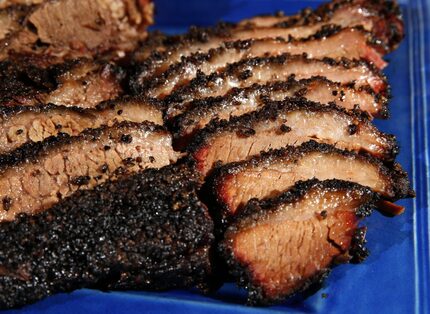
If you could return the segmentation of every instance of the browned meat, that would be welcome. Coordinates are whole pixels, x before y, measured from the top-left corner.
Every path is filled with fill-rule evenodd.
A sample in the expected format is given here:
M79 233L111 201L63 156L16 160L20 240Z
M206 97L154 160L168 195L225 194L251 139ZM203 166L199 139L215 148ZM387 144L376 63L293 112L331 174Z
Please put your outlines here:
M288 97L299 96L309 100L325 104L334 103L340 107L348 109L358 108L368 113L372 116L387 117L388 111L386 105L388 100L379 94L375 94L369 87L355 88L335 83L321 77L314 78L297 81L293 79L261 85L255 84L250 87L241 89L234 89L224 97L207 98L186 103L184 108L181 103L175 103L167 109L166 119L174 136L174 147L183 148L197 131L205 126L213 119L223 119L227 120L235 116L239 116L257 110L262 107L267 99L280 101Z
M320 58L329 57L338 60L345 58L358 60L362 59L371 62L379 68L385 67L386 63L382 58L383 48L379 49L374 45L370 35L361 29L354 28L340 29L336 27L328 27L308 38L303 40L298 40L278 38L274 39L269 38L257 40L251 40L228 43L221 47L211 50L207 53L195 54L178 62L167 59L164 64L173 64L167 71L150 79L146 78L146 70L143 71L143 76L138 74L135 78L137 84L141 84L144 93L152 97L159 97L161 93L165 95L169 94L178 87L186 84L191 80L196 77L197 73L209 74L222 69L227 65L245 59L287 53L300 55L306 54L308 58Z
M313 180L296 184L293 188L276 198L260 201L251 201L234 224L229 227L220 248L227 262L229 271L236 279L239 284L248 290L248 300L250 304L272 303L307 288L312 284L318 284L331 267L339 263L351 260L360 261L368 255L363 245L365 232L357 226L361 217L367 215L377 200L377 196L368 189L356 184L336 180L322 181Z
M197 191L200 185L200 179L194 168L185 163L179 163L158 169L149 169L113 182L108 182L91 190L79 191L43 213L33 216L24 215L17 220L0 223L0 309L22 306L58 292L68 292L80 288L156 290L193 287L205 287L211 272L210 255L213 238L213 223L204 204L198 200Z
M9 8L7 7L12 7L16 8L16 6L29 6L39 4L46 0L3 0L0 4L0 9Z
M359 152L364 151L376 157L386 160L392 160L397 153L398 148L396 144L394 136L382 133L360 112L349 112L333 105L325 106L302 99L287 99L286 101L270 103L258 111L238 117L233 118L229 121L222 120L212 122L197 134L187 149L198 162L198 168L203 174L207 174L215 165L244 160L263 151L272 148L279 148L289 145L297 145L312 140L334 145L338 148Z
M27 142L38 142L50 136L54 136L61 132L70 135L77 135L87 128L97 128L103 125L112 126L115 122L127 121L138 122L149 121L161 125L163 124L161 105L153 104L141 98L124 97L114 101L110 101L102 103L93 109L84 109L73 107L57 106L53 105L0 107L0 154L4 154L14 149Z
M128 172L134 172L147 168L156 168L164 166L177 159L178 154L174 152L171 146L171 136L160 126L156 126L150 123L141 123L123 122L110 127L105 127L86 131L79 136L71 137L65 134L49 138L41 142L26 144L8 155L0 156L0 220L11 220L19 213L35 214L51 206L78 189L87 189L101 183L117 174L118 169Z
M317 27L328 24L338 25L343 27L360 25L369 31L373 32L377 38L387 45L392 50L396 48L404 36L404 27L399 6L396 1L378 0L366 1L368 0L336 0L323 4L315 10L305 9L296 15L290 16L285 16L281 11L275 15L258 16L248 19L243 20L239 25L246 26L250 28L263 27L267 27L275 25L287 27L291 27L292 36L303 36L312 31L310 26Z
M0 42L0 60L6 60L11 53L25 53L44 56L50 55L65 58L89 57L104 52L114 51L118 54L134 49L138 41L146 37L146 28L152 21L153 3L149 0L130 1L126 0L97 0L93 1L79 0L60 0L56 1L45 1L40 4L32 6L26 15L18 21L19 25L10 30ZM10 6L7 10L19 10L22 6Z
M380 161L369 156L365 156L344 150L337 150L334 146L311 141L305 143L298 147L291 146L263 153L249 160L228 164L215 170L210 184L211 194L216 203L216 211L222 211L221 216L226 217L233 215L253 198L260 199L277 196L282 192L290 188L298 181L303 181L315 178L319 180L335 179L354 182L368 187L385 198L392 201L414 195L407 178L407 174L402 170L400 165L396 164L392 167L388 168Z
M121 81L122 81L124 74L115 64L109 63L98 62L85 59L81 59L46 67L47 68L35 66L23 59L18 62L9 62L11 61L0 62L0 103L7 106L14 105L23 105L28 106L38 104L44 104L51 103L61 105L88 108L93 107L103 101L115 98L122 93Z
M319 59L310 59L304 56L292 55L288 54L279 56L247 59L227 66L224 70L218 73L213 73L209 75L199 75L188 84L176 90L166 98L169 102L187 102L201 98L220 96L227 94L233 87L246 88L256 83L261 84L276 81L283 81L293 76L297 79L306 79L315 76L323 76L332 81L344 84L353 83L356 88L369 85L376 92L387 93L387 85L386 80L382 74L367 63L359 61L351 61L343 60L339 62L329 58ZM169 94L169 90L164 91L161 85L156 94L161 98L165 97ZM135 90L140 90L138 85Z
M9 8L5 9L1 8L2 4L0 1L0 43L4 39L10 34L20 29L21 25L20 21L30 12L31 8L23 6L14 6L13 8Z

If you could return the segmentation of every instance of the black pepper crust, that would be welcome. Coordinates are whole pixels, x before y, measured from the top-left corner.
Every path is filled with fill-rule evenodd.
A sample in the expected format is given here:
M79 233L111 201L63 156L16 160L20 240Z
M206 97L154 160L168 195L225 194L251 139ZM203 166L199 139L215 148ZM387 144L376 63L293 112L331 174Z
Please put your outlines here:
M247 205L236 217L227 230L224 239L218 246L219 253L223 258L228 267L230 275L234 277L238 285L245 288L248 292L248 297L247 302L251 305L268 305L283 301L286 298L301 293L305 293L310 288L321 285L324 280L330 271L330 268L336 265L338 261L335 260L328 268L321 269L319 273L307 279L300 289L286 295L279 296L274 299L267 297L262 287L253 281L251 271L246 265L242 265L234 255L233 249L228 242L228 235L232 233L239 232L243 227L259 220L264 215L268 213L276 212L278 206L287 203L292 203L300 201L300 199L312 190L317 189L335 191L343 191L355 194L357 199L361 200L361 205L356 208L356 216L360 218L370 215L373 208L379 199L379 196L367 188L354 183L338 180L331 180L319 181L315 179L306 181L300 181L292 188L278 197L259 201L254 199L250 201ZM354 259L355 250L355 246L351 245L350 249L344 253Z
M292 77L285 81L279 81L266 84L254 84L250 87L246 88L234 88L226 96L211 97L200 99L185 103L173 103L175 102L166 103L167 109L167 114L165 117L165 123L172 133L175 140L182 138L186 129L199 121L201 117L205 117L208 113L217 112L217 110L229 107L236 107L236 99L248 98L252 94L258 94L260 98L266 97L266 95L274 93L278 91L287 91L294 90L296 96L304 96L309 88L314 84L325 84L334 89L349 89L353 90L354 86L346 86L339 83L330 81L324 77L319 76L308 79L296 80ZM358 92L362 92L368 94L373 97L375 103L377 103L379 108L376 117L381 118L387 118L388 112L387 104L388 100L380 94L376 94L368 85L354 89ZM169 115L169 110L178 110L184 113L179 114L172 118Z
M88 59L84 58L69 60L56 64L45 67L34 65L30 62L25 62L25 58L20 57L16 60L8 60L0 62L0 103L3 105L18 105L24 102L25 104L25 99L32 99L35 103L42 104L40 100L42 94L45 94L55 90L61 85L63 79L63 75L89 63L97 65L96 71L105 77L111 76L121 86L126 75L124 70L118 66L112 63Z
M58 133L58 135L49 137L39 142L28 142L9 153L0 155L0 173L6 170L10 167L15 167L24 163L36 161L42 157L49 154L53 150L63 146L68 146L81 141L98 141L102 135L108 132L113 136L116 134L121 135L121 130L138 129L143 131L141 132L154 132L162 134L166 134L169 132L163 127L146 121L141 123L127 121L123 121L115 124L112 127L104 126L94 129L86 129L79 135L75 136L71 136L65 133Z
M374 48L382 54L386 53L387 49L373 37L371 33L364 30L362 26L347 28L342 28L336 25L325 25L314 34L306 38L295 39L291 37L289 38L272 38L256 39L240 40L232 42L227 42L217 48L210 49L207 53L194 53L187 57L183 58L178 62L173 63L166 71L158 75L147 77L147 72L146 65L142 65L144 69L141 76L138 69L130 79L132 88L136 91L144 94L161 86L171 79L183 76L189 67L197 67L225 54L229 51L246 51L252 49L252 46L267 42L273 42L297 44L304 43L311 41L317 41L326 40L344 31L348 32L352 29L363 34L365 39L365 43Z
M241 116L233 117L229 120L213 120L204 128L198 131L186 149L186 151L192 154L208 145L213 136L226 132L237 132L243 129L253 129L254 125L262 121L275 120L281 112L283 113L296 110L302 110L314 112L330 112L346 116L359 125L371 125L371 121L366 113L359 110L348 110L339 107L333 104L323 105L319 103L309 101L302 98L295 97L293 98L287 98L283 101L276 102L274 101L267 101L267 103L262 109ZM387 162L392 162L398 153L399 149L395 136L390 134L383 133L375 128L375 132L378 132L380 136L386 139L387 143L387 150L382 158Z
M272 66L275 70L277 65L283 65L289 62L300 61L307 63L323 62L325 64L335 67L341 67L347 69L362 66L368 68L370 73L379 78L384 84L384 88L381 93L386 97L387 97L389 93L387 80L383 73L377 69L374 65L362 60L351 60L344 58L337 60L331 58L315 59L311 59L306 56L300 55L281 54L277 56L263 57L258 57L246 59L240 61L226 66L223 71L211 73L212 74L207 75L200 73L186 85L178 88L165 98L165 102L181 102L187 100L192 95L198 93L199 89L215 84L216 85L217 81L223 80L229 77L233 77L240 80L241 76L244 71L252 71L254 68L266 66Z
M388 201L395 201L402 198L413 197L415 194L412 189L406 173L399 164L395 163L389 167L385 165L379 160L368 154L358 154L351 151L338 149L332 145L321 143L312 140L297 146L287 146L283 148L264 151L246 161L233 162L220 167L216 168L206 180L204 187L205 193L209 194L205 197L210 208L216 208L218 219L223 224L225 224L228 216L230 216L228 206L222 201L219 188L229 176L237 174L247 169L251 169L265 164L269 164L282 161L286 163L295 163L301 158L310 153L319 152L326 154L331 154L359 160L365 163L371 164L378 168L380 174L387 178L386 186L389 186L389 194L380 196Z
M17 307L34 302L55 293L71 291L80 288L161 290L206 285L211 269L208 252L213 240L213 224L204 205L198 199L196 193L201 181L190 160L182 160L176 164L157 169L149 169L114 182L108 182L88 191L79 191L48 210L35 216L22 215L13 221L0 223L0 305L0 309Z

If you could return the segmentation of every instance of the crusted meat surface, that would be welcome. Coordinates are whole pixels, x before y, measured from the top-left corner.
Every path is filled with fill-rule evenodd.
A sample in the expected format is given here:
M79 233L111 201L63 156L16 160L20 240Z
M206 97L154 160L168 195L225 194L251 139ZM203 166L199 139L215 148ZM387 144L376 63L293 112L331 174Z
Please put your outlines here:
M235 87L243 88L248 87L256 83L263 84L270 82L286 80L293 75L296 79L306 79L316 76L323 76L332 81L344 84L354 83L356 88L369 85L376 92L387 93L387 85L386 80L382 74L370 65L362 61L352 61L344 59L340 62L329 58L319 59L310 59L304 56L284 54L279 56L246 59L229 65L223 70L218 73L214 73L207 75L199 75L188 84L177 89L169 95L162 93L159 94L159 98L163 98L167 96L166 100L170 102L187 102L200 98L220 96L224 95ZM138 91L140 86L132 86Z
M332 82L322 77L315 77L298 81L292 78L284 81L270 83L263 85L255 84L247 88L236 88L223 97L211 97L197 100L186 103L174 103L168 104L165 118L174 136L174 145L182 149L197 131L205 126L213 119L223 119L227 120L235 116L239 116L260 109L267 99L280 101L288 97L299 96L309 100L325 104L334 103L338 106L348 109L357 108L366 112L372 116L387 118L388 112L386 105L388 100L379 94L375 94L369 87L355 88Z
M88 189L109 179L113 179L118 173L124 172L131 173L148 168L158 168L176 161L178 154L173 151L170 134L163 128L147 122L143 123L136 123L125 121L111 126L88 130L78 136L72 136L62 133L55 137L51 137L41 142L26 144L9 154L0 156L0 220L10 220L20 213L35 214L51 206L79 189Z
M206 208L197 198L196 191L200 184L196 171L185 162L159 169L151 169L116 181L103 184L92 190L79 191L48 210L36 216L23 215L11 222L0 223L0 309L22 306L52 294L82 288L121 289L145 289L156 290L204 285L210 272L209 249L213 239L213 225Z
M373 34L378 42L383 43L387 48L394 49L404 36L403 23L400 16L400 11L397 5L386 0L376 1L340 1L323 5L314 12L310 10L303 11L298 15L292 17L278 16L267 16L244 20L239 25L222 23L213 28L202 29L193 27L187 34L174 37L156 37L156 40L151 40L134 54L135 62L143 62L141 77L146 77L163 72L172 64L179 61L182 57L186 57L198 52L206 52L221 45L225 42L232 42L238 40L273 38L279 37L287 39L292 37L298 39L309 37L330 25L335 25L342 28L359 26Z
M307 38L302 40L278 38L253 39L249 40L227 43L218 48L212 49L207 53L194 54L175 63L177 60L166 60L162 63L166 66L172 64L167 71L157 76L146 79L146 65L142 75L137 74L135 78L137 84L141 84L146 94L152 97L157 97L161 94L168 94L177 87L187 84L191 80L199 73L209 74L223 68L227 65L248 58L272 55L280 55L284 53L297 54L306 54L310 58L320 58L329 57L338 60L344 58L360 60L366 60L375 64L379 68L385 67L386 63L382 58L384 47L373 45L372 36L361 28L353 28L341 29L335 26L329 26Z
M10 16L18 13L9 13L9 20L15 21L0 38L0 60L4 60L14 53L44 56L53 56L68 59L80 57L91 57L97 54L114 51L118 54L131 50L137 46L137 42L146 37L146 27L152 23L153 3L149 0L130 1L126 0L96 0L92 1L78 0L60 0L56 1L45 1L38 3L23 1L32 6L25 6L14 4L5 9L0 11L0 17L3 11L21 12L24 8L26 14L18 19L13 20Z
M215 165L244 160L263 151L272 148L279 148L289 145L299 145L310 140L334 145L338 148L359 152L366 152L376 157L386 160L393 160L398 150L394 136L380 132L364 115L356 111L349 112L333 105L325 106L302 99L293 98L280 102L270 103L258 111L238 117L233 118L229 121L224 120L211 122L208 126L198 132L187 149L198 162L198 169L206 175Z
M414 195L406 174L398 163L389 168L380 161L369 156L359 155L350 151L336 149L334 146L311 141L305 143L298 147L289 146L276 150L271 150L249 160L228 164L215 170L209 184L218 211L222 211L222 216L226 217L233 215L253 198L259 199L276 196L293 186L295 182L309 180L315 178L319 180L335 179L354 182L368 187L388 200L392 201Z
M123 97L112 101L103 102L94 108L85 109L74 107L70 107L51 105L29 106L0 106L0 154L4 154L14 149L27 142L38 142L50 136L54 136L61 132L70 135L77 135L87 128L97 128L103 125L111 126L118 122L125 121L140 122L149 121L161 125L163 124L162 114L162 110L161 106L138 97Z
M29 106L39 104L46 104L50 103L67 106L73 106L86 108L93 107L103 101L115 98L122 93L121 81L124 77L124 73L113 63L99 62L86 59L79 59L63 63L45 67L44 65L34 65L23 58L22 60L0 62L0 101L2 105L12 106L13 105L22 105Z
M246 207L238 220L229 227L219 249L225 257L231 275L235 277L239 284L248 290L248 301L252 304L271 303L305 289L315 282L321 280L333 265L350 260L354 255L365 256L362 245L355 245L355 239L360 230L357 226L361 216L369 213L378 197L369 190L359 185L336 180L322 181L313 180L298 183L290 190L273 199L259 201L253 200ZM361 248L361 252L354 252L354 247Z

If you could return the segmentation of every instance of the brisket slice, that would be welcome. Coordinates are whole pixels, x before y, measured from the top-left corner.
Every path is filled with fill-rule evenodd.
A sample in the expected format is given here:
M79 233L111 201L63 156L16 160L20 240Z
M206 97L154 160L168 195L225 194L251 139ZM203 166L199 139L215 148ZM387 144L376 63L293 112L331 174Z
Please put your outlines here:
M103 125L112 126L114 123L124 121L140 122L149 121L161 125L163 124L162 115L162 107L156 103L152 103L140 97L123 97L112 101L107 101L100 104L93 108L85 109L74 107L57 106L52 104L31 106L0 106L0 154L4 154L14 149L27 142L38 142L50 136L54 136L61 132L70 135L77 135L87 128L97 128Z
M335 180L322 181L313 180L297 183L294 187L276 198L249 202L236 222L229 227L219 249L225 257L230 274L234 276L239 284L248 290L248 303L253 304L266 304L280 301L321 281L333 265L352 260L359 261L367 256L367 251L363 247L364 237L363 230L357 227L361 217L369 214L377 199L377 195L370 190L357 184Z
M322 58L327 57L339 60L343 58L354 60L362 59L372 63L380 69L386 66L386 62L382 58L384 51L383 47L376 46L370 34L366 32L361 28L353 28L341 29L335 26L325 28L308 38L301 40L278 38L267 38L258 40L254 39L229 43L217 48L212 49L207 53L194 54L189 57L180 59L169 59L165 61L166 70L170 63L170 68L161 74L147 78L138 73L135 78L137 84L141 84L145 94L152 97L157 97L161 94L165 95L186 84L191 80L196 77L197 73L209 74L217 71L232 63L249 58L289 53L293 55L306 54L308 58Z
M228 164L215 170L208 184L210 188L212 199L216 201L215 209L224 217L232 216L253 198L259 199L276 196L293 186L295 182L309 180L315 178L319 180L335 179L354 182L370 188L387 200L394 201L401 198L409 197L414 195L406 174L398 163L389 168L376 159L370 156L360 155L344 150L340 150L331 145L309 141L297 147L291 146L265 152L248 160Z
M321 4L316 10L305 9L295 15L288 16L281 12L271 15L257 16L243 20L238 24L252 29L273 26L287 27L294 31L293 36L305 36L310 25L315 26L331 24L346 27L356 26L359 25L372 32L375 36L392 50L396 49L404 36L404 25L400 8L397 1L385 0L336 0Z
M156 170L152 169L101 185L91 190L79 191L44 212L34 216L23 215L11 222L0 223L0 309L23 306L58 292L66 292L81 288L159 290L205 285L211 270L209 259L209 249L213 239L213 224L204 205L197 199L196 190L200 184L198 175L191 165L183 162Z
M286 80L293 75L296 79L306 79L316 76L324 76L329 80L340 83L353 85L358 88L369 85L376 93L387 94L387 83L384 75L371 65L363 61L353 61L345 59L338 61L329 58L319 59L310 59L305 56L284 54L284 55L268 57L259 57L243 60L229 65L221 71L213 73L208 75L200 74L188 84L177 89L170 94L159 93L159 98L163 98L167 96L166 100L176 102L188 102L200 98L212 97L226 95L233 87L246 88L256 83L263 84L270 82ZM135 84L131 80L132 87L137 91L139 90L139 85Z
M392 161L398 152L398 147L394 136L380 132L363 113L356 111L350 111L331 105L326 106L299 98L293 98L280 102L273 102L266 105L261 110L233 118L229 121L224 120L214 121L198 132L187 149L197 161L198 168L203 174L207 174L215 165L244 160L265 150L279 148L289 145L299 145L310 140L334 145L338 148L359 152L364 152L387 161Z
M173 151L170 134L162 127L147 122L139 123L125 121L110 127L102 127L98 129L90 129L77 136L70 136L61 132L57 137L50 137L41 142L29 143L22 146L9 154L0 156L0 220L11 220L20 213L34 214L50 207L63 198L68 196L78 189L88 189L115 177L123 172L131 173L148 168L158 168L176 161L178 154Z
M299 96L309 100L325 104L334 103L338 106L347 109L359 109L366 112L371 116L384 118L388 117L387 99L379 94L375 94L369 87L355 88L332 82L322 77L315 77L298 81L292 78L287 80L270 83L263 85L255 84L247 88L236 88L223 97L221 96L195 100L188 103L168 103L165 119L174 136L174 145L183 148L196 132L204 127L213 119L223 119L228 120L232 117L242 115L260 109L267 99L280 101L288 97Z
M92 1L80 0L60 0L56 1L45 1L40 4L28 7L27 14L19 19L18 24L6 34L0 42L0 60L6 60L13 53L43 56L55 56L64 60L80 57L92 57L101 53L110 52L122 54L135 48L138 42L146 37L146 27L152 23L153 3L149 0L130 1L126 0L96 0ZM10 6L7 10L20 10L21 6Z
M17 58L19 59L11 62L11 60L0 62L0 101L2 105L12 106L13 105L23 105L27 106L51 103L61 105L88 108L93 107L103 101L115 98L123 92L121 84L124 77L123 71L116 65L112 63L101 62L84 59L79 59L59 64L52 65L47 67L35 65L29 60Z
M134 59L136 63L141 63L141 78L146 78L154 74L159 74L167 69L169 65L197 52L207 52L211 49L219 47L225 42L231 42L239 40L270 38L280 37L286 39L291 38L302 39L313 35L323 28L333 25L343 28L359 26L372 33L378 41L391 50L397 47L404 35L403 24L398 6L387 1L370 2L360 1L343 1L334 5L330 3L322 6L314 12L308 10L297 16L293 16L287 23L284 17L257 17L269 22L265 25L252 25L247 19L238 24L231 24L223 23L211 28L200 28L192 27L188 33L178 36L155 36L134 53Z

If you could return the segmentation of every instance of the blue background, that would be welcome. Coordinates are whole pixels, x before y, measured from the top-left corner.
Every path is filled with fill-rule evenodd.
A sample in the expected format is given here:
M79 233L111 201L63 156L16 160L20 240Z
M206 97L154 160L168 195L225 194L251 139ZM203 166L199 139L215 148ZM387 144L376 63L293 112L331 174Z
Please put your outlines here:
M331 313L428 313L430 301L429 287L430 283L429 268L429 171L428 102L430 55L429 4L424 1L401 1L407 32L407 36L400 48L386 58L391 62L385 72L390 80L393 97L390 107L392 116L390 120L376 122L382 130L396 134L402 147L398 160L409 173L418 194L416 199L401 202L408 210L401 216L389 219L376 212L363 223L368 226L368 246L372 255L361 265L342 265L334 269L323 289L304 301L290 301L284 304L267 308L252 308L243 306L244 293L231 284L227 284L215 295L206 297L190 291L176 291L159 293L139 292L102 292L83 289L69 294L59 294L17 311L8 311L7 313L194 313L238 313L269 312L310 313L314 312ZM234 21L257 14L266 13L282 10L287 13L292 13L307 6L315 7L321 1L252 0L186 1L156 0L156 29L171 33L183 32L192 24L203 26L212 25L220 20ZM327 294L326 298L321 297L323 293Z

